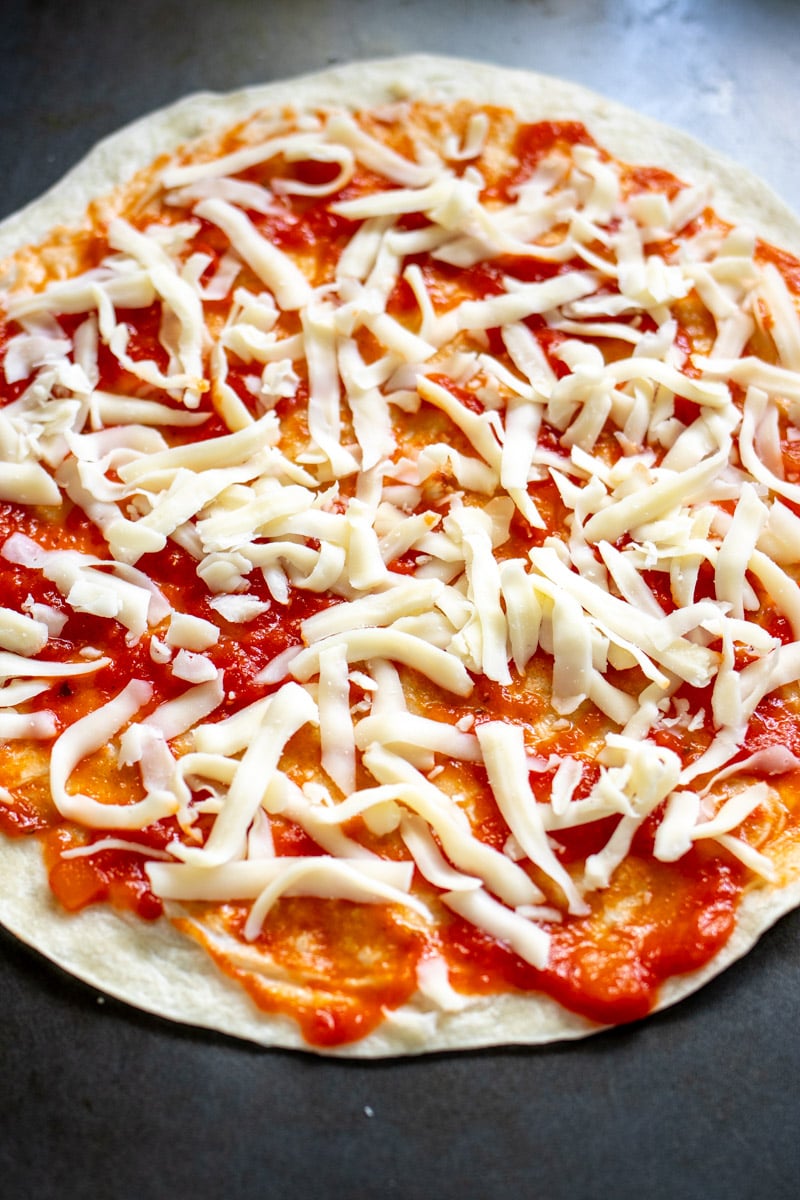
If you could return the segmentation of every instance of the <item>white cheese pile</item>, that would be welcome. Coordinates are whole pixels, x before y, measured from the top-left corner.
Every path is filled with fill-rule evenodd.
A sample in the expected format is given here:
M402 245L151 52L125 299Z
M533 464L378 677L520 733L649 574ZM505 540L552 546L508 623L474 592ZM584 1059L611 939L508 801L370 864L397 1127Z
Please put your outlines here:
M776 801L774 789L732 766L760 700L800 678L800 596L797 585L800 486L784 478L779 440L793 435L800 392L800 321L795 297L745 229L690 226L708 200L699 189L626 194L622 169L588 145L552 151L506 202L485 199L480 159L489 125L477 112L460 142L419 140L415 158L386 146L348 114L322 114L219 158L171 166L160 179L162 201L183 219L140 226L120 216L109 225L107 258L81 276L2 298L13 329L4 360L6 383L25 386L0 414L0 497L26 505L80 505L108 544L107 558L45 548L17 533L0 550L5 561L40 572L60 590L67 610L119 623L188 686L178 698L153 708L151 683L137 678L54 740L51 791L63 815L94 830L132 830L175 815L182 835L146 866L154 892L168 901L252 900L245 936L253 939L280 895L310 895L405 907L417 922L435 919L411 886L415 869L447 906L541 968L548 961L548 921L586 912L588 893L608 886L644 820L660 812L654 855L671 863L699 839L713 839L767 879L775 869L741 829L754 810ZM247 631L297 588L340 600L303 622L303 646L286 651L262 673L265 698L215 720L227 686L213 659L217 626L176 610L137 563L173 539L191 554L221 616ZM551 744L563 722L599 709L601 733L576 756L554 753L550 800L533 795L531 727L497 719L475 724L470 703L477 676L511 687L527 672L550 705L543 732ZM0 665L7 689L98 669L105 660L47 663L48 614L3 610ZM336 261L280 247L258 228L263 217L286 218L293 197L326 199L349 233ZM142 799L112 805L70 789L70 776L82 759L117 739L119 762L140 768ZM481 842L442 763L481 765L510 835L504 852ZM444 304L430 275L512 260L545 264L540 283L497 272L500 288L483 297L458 286ZM676 694L684 686L705 690L713 736L701 759L685 763L655 740L659 729L693 730L706 719ZM561 865L553 835L607 817L619 818L608 844L574 870ZM160 342L168 366L130 354L131 330L118 311L160 306ZM321 850L301 859L276 857L268 824L278 814L300 825ZM53 721L29 722L26 690L9 693L5 736L54 737ZM410 668L465 712L455 726L420 708ZM287 435L274 407L308 383L307 438ZM98 388L101 345L138 384L133 399ZM400 834L406 861L384 859L345 830L359 816L374 837ZM679 318L688 297L714 338L687 358ZM796 640L783 644L757 621L765 594ZM208 395L229 432L192 442ZM292 173L298 160L331 166L330 183L308 184ZM216 264L194 244L205 222L227 246ZM382 178L384 187L336 198L362 167ZM400 284L415 298L410 320L400 320L390 301ZM302 771L290 747L298 734L319 756ZM565 518L549 529L545 499L556 490ZM281 164L269 187L253 182L253 167ZM259 571L269 586L271 604L247 594ZM590 758L600 765L595 782L575 797ZM229 382L244 363L251 404ZM200 813L214 817L206 841L196 831ZM435 416L436 441L414 433ZM56 315L80 318L69 338ZM797 769L791 754L766 773ZM550 357L537 328L557 337ZM521 524L532 532L527 544L510 531ZM396 567L412 551L413 573Z

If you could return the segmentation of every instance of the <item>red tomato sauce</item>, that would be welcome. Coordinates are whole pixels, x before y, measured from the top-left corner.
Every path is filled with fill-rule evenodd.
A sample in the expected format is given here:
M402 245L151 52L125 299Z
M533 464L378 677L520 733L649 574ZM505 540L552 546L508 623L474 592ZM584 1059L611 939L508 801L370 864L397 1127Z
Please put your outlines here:
M473 926L456 917L442 932L442 945L450 966L453 985L466 991L492 993L502 989L503 984L521 992L544 992L566 1008L600 1024L619 1024L645 1017L653 1008L663 981L702 966L724 946L732 931L740 895L742 870L719 857L700 862L694 851L678 863L667 866L650 859L629 858L621 865L600 903L590 915L550 925L551 944L550 961L544 971L535 968ZM625 920L616 925L604 915L617 898L625 905ZM629 899L636 896L643 898L631 913Z
M230 959L207 932L185 921L177 924L202 944L221 970L239 983L262 1011L284 1015L296 1021L306 1041L313 1046L334 1047L361 1039L383 1023L385 1011L398 1008L417 991L417 965L428 948L424 934L407 926L391 907L319 900L312 898L284 898L272 909L254 946L269 956L279 972L291 974L292 986L285 986ZM242 938L248 909L226 904L212 926L221 925L225 932Z
M163 903L152 892L144 868L146 857L135 852L117 849L101 849L90 856L62 857L62 851L75 845L69 831L61 825L46 834L43 839L45 864L48 869L48 879L53 893L66 910L74 912L94 903L108 902L120 909L126 909L147 920L155 920L163 914Z
M514 199L514 189L530 177L542 159L559 148L566 149L577 144L597 145L581 122L569 121L543 121L520 126L511 152L514 165L508 173L493 184L490 194L507 203Z

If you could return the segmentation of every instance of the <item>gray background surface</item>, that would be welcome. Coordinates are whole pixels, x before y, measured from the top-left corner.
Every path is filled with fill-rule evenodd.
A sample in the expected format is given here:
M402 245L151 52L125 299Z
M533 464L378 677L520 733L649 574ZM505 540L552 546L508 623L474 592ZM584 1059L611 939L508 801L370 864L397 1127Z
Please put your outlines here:
M800 1195L798 996L800 992L800 921L795 915L778 924L744 962L669 1014L580 1044L360 1065L268 1052L137 1014L62 975L4 934L0 939L0 1195L41 1200L286 1197L489 1200L509 1196L546 1200L790 1197ZM38 195L98 139L126 121L195 89L229 89L357 58L422 51L462 55L565 76L684 129L757 171L794 207L800 206L800 8L790 0L616 0L463 0L439 4L405 0L297 0L293 2L145 0L128 4L5 0L0 21L0 216Z

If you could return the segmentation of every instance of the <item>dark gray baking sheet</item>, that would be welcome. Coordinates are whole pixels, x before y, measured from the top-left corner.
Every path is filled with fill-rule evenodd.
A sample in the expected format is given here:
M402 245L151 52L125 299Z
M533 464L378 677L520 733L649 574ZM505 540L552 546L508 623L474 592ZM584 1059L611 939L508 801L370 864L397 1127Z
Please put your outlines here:
M273 1198L452 1200L630 1200L796 1198L800 1193L800 1031L800 918L782 920L744 961L675 1009L644 1023L579 1043L534 1050L499 1050L378 1064L343 1063L263 1050L143 1016L79 984L0 932L0 1196L13 1200ZM800 11L791 0L676 2L662 0L588 0L425 3L375 0L270 4L256 1L5 2L0 13L0 216L36 196L99 139L128 120L197 88L226 89L356 58L424 50L469 56L569 77L693 133L759 172L790 204L800 196Z

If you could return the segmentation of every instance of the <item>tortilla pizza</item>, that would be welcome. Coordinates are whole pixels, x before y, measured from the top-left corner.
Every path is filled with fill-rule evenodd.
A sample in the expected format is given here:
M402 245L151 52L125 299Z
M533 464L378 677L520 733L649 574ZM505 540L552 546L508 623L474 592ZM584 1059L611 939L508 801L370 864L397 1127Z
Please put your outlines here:
M0 226L0 669L0 919L12 932L79 977L146 1010L263 1043L333 1054L375 1056L577 1037L643 1017L703 985L800 899L800 226L763 185L688 139L565 82L454 60L420 57L352 66L226 96L196 95L115 135L47 195Z

